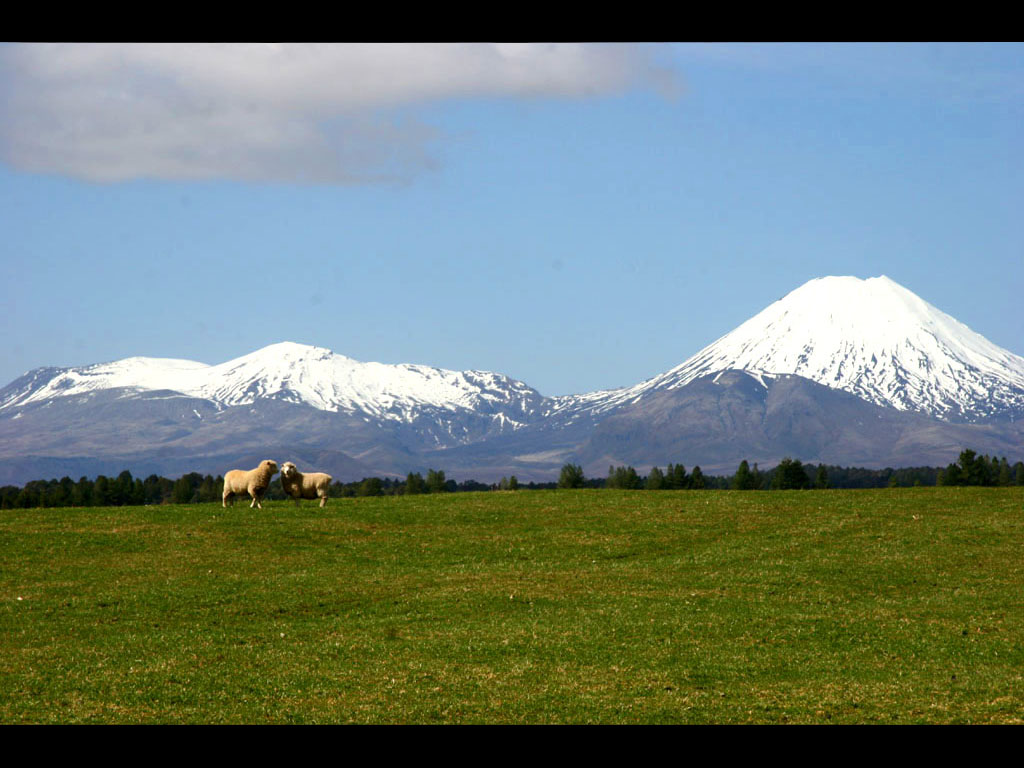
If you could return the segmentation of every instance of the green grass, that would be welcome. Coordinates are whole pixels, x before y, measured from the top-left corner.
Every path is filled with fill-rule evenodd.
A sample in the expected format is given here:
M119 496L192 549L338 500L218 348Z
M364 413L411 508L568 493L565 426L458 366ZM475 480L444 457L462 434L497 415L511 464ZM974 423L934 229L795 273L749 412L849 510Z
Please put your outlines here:
M732 492L552 491L335 499L325 508L268 502L263 512L215 505L0 511L0 723L1021 723L1024 710L1024 489L917 488L872 491Z

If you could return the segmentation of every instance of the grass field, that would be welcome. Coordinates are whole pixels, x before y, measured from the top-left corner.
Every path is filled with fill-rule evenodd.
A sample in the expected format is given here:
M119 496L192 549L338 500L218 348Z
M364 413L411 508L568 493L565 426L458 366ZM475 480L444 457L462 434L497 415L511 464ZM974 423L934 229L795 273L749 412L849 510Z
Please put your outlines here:
M5 511L0 514L0 723L1024 723L1024 488L917 488L870 491L741 492L547 491L336 499L326 508L269 502L263 512L215 505Z

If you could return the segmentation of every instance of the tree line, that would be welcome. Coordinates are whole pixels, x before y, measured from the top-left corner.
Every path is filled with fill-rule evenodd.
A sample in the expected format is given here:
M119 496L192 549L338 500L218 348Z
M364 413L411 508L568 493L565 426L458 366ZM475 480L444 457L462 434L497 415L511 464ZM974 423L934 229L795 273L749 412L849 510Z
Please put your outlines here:
M705 475L697 465L689 474L683 464L668 464L664 471L655 465L646 476L641 476L633 466L610 466L605 479L587 479L579 465L566 463L562 468L557 487L566 488L601 487L625 489L662 490L697 490L701 489L764 490L907 487L918 486L1024 486L1024 462L1018 461L1012 466L1006 457L980 456L970 448L961 452L958 462L949 464L946 468L926 467L871 469L809 464L787 457L771 470L761 470L755 462L752 468L746 459L741 461L735 473L727 476Z
M1024 486L1024 462L1009 463L1006 457L979 455L972 449L963 449L957 461L944 468L928 467L872 469L806 464L797 459L786 458L769 471L743 460L733 475L705 475L698 465L688 472L683 464L668 464L663 470L655 465L644 477L633 466L610 466L606 477L587 478L579 464L564 464L557 481L520 483L514 474L492 484L469 480L458 482L447 478L444 470L429 469L425 478L420 472L409 472L404 479L371 477L347 483L333 482L329 494L332 498L482 491L508 491L565 488L609 488L643 490L766 490L932 486ZM95 481L83 476L77 482L69 478L30 481L23 486L0 486L0 509L43 507L74 507L179 504L217 502L222 499L223 477L190 473L173 480L153 474L143 479L133 477L128 469L115 477L97 476ZM287 499L278 477L272 481L264 498L274 500Z
M134 478L128 469L113 478L100 474L93 480L83 476L77 482L66 476L60 479L30 481L23 487L9 485L0 487L0 509L40 507L73 507L184 504L222 501L224 478L192 472L173 480L153 474L144 479ZM334 498L346 497L469 491L497 490L499 484L485 484L470 480L460 483L447 479L443 470L430 469L425 479L421 473L409 473L405 480L371 477L350 483L333 482L328 495ZM279 477L272 480L264 499L287 500Z
M129 470L124 470L117 477L97 476L95 480L83 476L77 482L66 476L60 479L30 481L22 487L10 485L0 487L0 509L47 507L77 507L182 504L222 501L224 477L192 472L173 480L153 474L144 479L134 478ZM333 498L507 490L553 488L555 484L520 483L515 476L504 477L497 483L484 483L473 480L458 482L447 478L444 470L429 469L425 477L419 472L409 472L405 479L372 477L345 483L334 481L328 495ZM272 481L264 497L273 500L287 500L279 477Z
M1011 467L1005 456L998 460L995 456L978 455L972 449L965 449L960 455L957 463L952 463L938 473L936 485L949 486L995 486L1024 485L1024 463L1018 461Z

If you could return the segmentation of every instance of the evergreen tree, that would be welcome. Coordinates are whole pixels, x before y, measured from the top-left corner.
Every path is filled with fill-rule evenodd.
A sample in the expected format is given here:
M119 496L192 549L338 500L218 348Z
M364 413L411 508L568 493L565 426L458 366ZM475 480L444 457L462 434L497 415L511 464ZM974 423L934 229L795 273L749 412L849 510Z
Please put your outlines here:
M1024 486L1024 462L1019 461L1014 464L1014 484L1018 486Z
M156 474L152 474L143 480L144 502L148 504L158 504L162 502L162 497L160 485L160 479Z
M508 489L514 491L518 490L519 484L517 477L513 475L509 478Z
M363 497L378 496L382 495L383 484L381 479L376 477L365 478L361 481L355 495Z
M222 490L218 492L215 482L212 476L206 475L203 479L198 489L198 500L201 502L211 502L221 500Z
M998 463L995 457L991 457L984 455L978 463L979 485L986 486L994 485L998 475Z
M824 464L819 464L817 470L814 483L814 489L826 489L829 487L828 474Z
M748 463L746 459L742 460L732 481L732 488L736 490L752 490L754 483L754 478L750 470Z
M661 490L665 488L665 477L661 470L656 466L653 466L648 476L646 486L647 490Z
M449 491L446 484L445 473L443 470L439 470L429 469L426 481L426 488L428 493L440 493Z
M583 487L585 483L585 479L583 471L579 465L568 463L562 467L557 485L558 488L579 488Z
M82 476L76 485L72 497L72 505L78 507L86 507L92 505L92 498L93 484L87 477Z
M641 481L634 467L609 467L609 475L606 484L606 488L631 489L635 489L641 487Z
M802 464L799 460L794 460L787 457L782 460L773 473L771 485L771 490L806 489L810 488L810 481Z
M683 464L673 465L670 464L666 473L666 481L669 488L681 490L689 488L689 477Z
M936 483L939 486L956 486L962 484L961 471L959 465L951 463L939 473Z
M960 467L960 484L973 486L977 486L986 484L988 473L987 463L983 457L977 456L976 452L970 449L966 449L961 452L958 462Z
M141 505L145 504L145 495L143 482L141 478L136 478L133 483L131 499L131 504L136 505ZM219 491L218 492L217 500L220 500Z
M63 507L68 505L68 498L66 497L64 489L60 482L56 481L51 481L47 483L44 505L48 507Z
M62 494L66 505L71 505L74 494L75 484L73 480L70 477L66 476L59 481L62 489Z
M699 465L695 465L690 478L689 487L692 489L697 490L706 489L706 484L705 479Z
M23 509L37 507L41 506L40 496L37 483L33 481L26 484L20 491L16 500L16 506Z
M425 492L425 483L423 478L420 473L408 472L406 479L404 492L408 495L421 494Z
M1013 482L1010 470L1010 466L1005 456L998 463L997 485L1003 487L1010 486Z
M764 486L764 479L763 474L759 469L758 464L756 461L751 472L752 478L752 490L761 490Z
M109 506L111 502L111 494L109 486L109 481L107 477L103 475L98 475L92 489L92 506Z
M194 492L189 475L184 475L174 482L171 499L173 504L187 504L192 502Z
M123 505L130 504L132 495L133 485L133 479L130 471L126 469L122 471L111 485L111 503L115 505Z
M0 488L0 509L11 509L17 507L17 497L20 492L20 488L13 486L4 486Z

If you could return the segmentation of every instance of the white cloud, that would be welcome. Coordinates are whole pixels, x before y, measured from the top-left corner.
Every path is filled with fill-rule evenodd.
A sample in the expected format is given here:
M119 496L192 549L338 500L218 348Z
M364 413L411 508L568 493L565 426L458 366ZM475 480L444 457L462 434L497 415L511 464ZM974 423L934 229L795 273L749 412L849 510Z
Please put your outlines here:
M93 181L118 181L136 178L351 182L406 178L430 164L429 142L437 136L427 124L395 115L402 108L444 99L475 97L575 97L617 93L633 87L675 88L673 77L655 64L651 46L564 44L16 44L0 47L0 86L5 111L0 126L0 158L24 171L64 174Z

